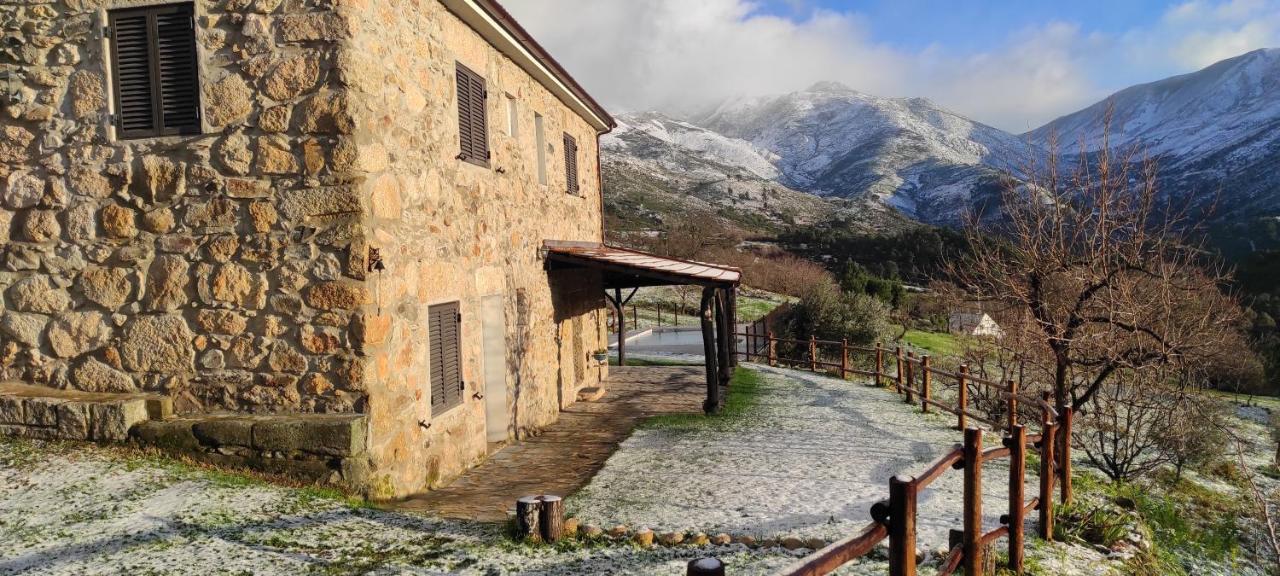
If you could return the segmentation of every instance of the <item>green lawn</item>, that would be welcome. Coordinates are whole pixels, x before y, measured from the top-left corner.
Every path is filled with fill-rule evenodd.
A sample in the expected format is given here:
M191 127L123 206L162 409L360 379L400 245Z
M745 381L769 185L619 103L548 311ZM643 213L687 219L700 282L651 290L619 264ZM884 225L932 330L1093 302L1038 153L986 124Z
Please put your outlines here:
M735 371L720 411L712 416L700 414L670 414L651 417L640 423L639 428L688 428L723 427L728 426L744 417L757 402L762 376L758 372L739 366Z
M958 356L962 350L960 343L954 335L947 333L928 332L917 330L908 330L902 339L907 343L912 346L924 349L934 355L947 357Z

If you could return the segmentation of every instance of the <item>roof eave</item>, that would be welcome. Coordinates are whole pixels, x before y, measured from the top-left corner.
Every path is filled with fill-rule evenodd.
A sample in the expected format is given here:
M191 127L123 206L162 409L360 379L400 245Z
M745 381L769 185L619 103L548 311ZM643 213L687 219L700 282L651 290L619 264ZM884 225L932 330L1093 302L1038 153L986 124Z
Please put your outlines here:
M510 58L580 116L587 120L600 133L607 133L617 126L616 120L577 83L552 56L533 39L500 4L493 0L441 0L442 4L475 30L492 45Z

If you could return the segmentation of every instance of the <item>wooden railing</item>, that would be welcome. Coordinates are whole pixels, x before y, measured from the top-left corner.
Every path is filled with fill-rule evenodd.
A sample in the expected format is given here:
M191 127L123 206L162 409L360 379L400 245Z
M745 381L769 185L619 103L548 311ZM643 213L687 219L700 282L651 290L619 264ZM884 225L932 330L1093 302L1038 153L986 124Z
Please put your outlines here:
M879 542L889 538L889 563L891 576L914 576L916 572L916 504L921 491L951 469L964 471L963 529L951 531L950 551L938 573L947 576L962 567L966 576L982 576L984 551L999 538L1008 538L1008 567L1019 575L1023 573L1025 515L1038 510L1039 537L1051 541L1053 532L1055 479L1062 474L1062 500L1067 502L1070 494L1069 467L1060 466L1058 460L1069 456L1071 408L1059 413L1046 397L1027 396L1015 379L1001 384L972 375L963 363L953 372L937 369L928 354L919 357L898 347L891 352L880 343L873 347L852 346L844 341L778 339L769 332L762 346L748 346L736 352L747 359L763 361L772 366L785 365L818 372L834 372L844 379L852 374L870 377L877 386L888 385L912 404L918 401L923 412L936 408L957 415L957 427L964 432L964 442L937 460L918 477L896 476L888 481L889 498L870 507L873 521L855 534L824 547L779 572L777 576L816 576L826 574L872 550ZM982 469L985 462L1009 457L1008 508L996 529L984 532L982 522ZM1006 421L997 422L972 412L968 405L969 386L985 386L1005 400ZM1027 448L1035 449L1040 455L1038 496L1025 499ZM1040 408L1040 434L1028 435L1017 414L1022 401ZM954 406L943 402L932 393L936 377L955 381L959 392ZM1002 446L983 450L983 430L969 425L970 419L1004 432ZM869 354L872 370L856 368L850 361L850 354ZM779 357L779 344L795 350L808 349L803 358ZM824 357L819 349L839 346L837 352ZM749 341L761 335L748 332L737 335ZM894 371L886 369L886 360L891 360Z

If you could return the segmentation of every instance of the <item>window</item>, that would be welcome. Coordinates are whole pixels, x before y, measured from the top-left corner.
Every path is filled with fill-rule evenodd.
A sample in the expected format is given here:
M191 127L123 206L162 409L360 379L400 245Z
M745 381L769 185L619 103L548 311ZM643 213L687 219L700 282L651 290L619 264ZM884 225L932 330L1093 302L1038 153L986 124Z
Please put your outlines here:
M535 113L535 143L537 154L538 182L543 185L547 185L547 160L546 156L547 146L544 128L544 121L542 115Z
M484 166L488 166L490 155L487 136L487 112L486 108L487 94L484 79L460 63L457 63L457 92L459 116L460 148L458 159Z
M429 307L429 340L431 395L432 414L440 414L461 404L465 385L461 376L460 353L460 331L461 315L458 301Z
M194 13L191 3L110 11L108 24L111 42L113 86L115 94L116 123L120 138L141 138L171 135L197 134L201 133L199 76L194 29Z
M563 138L565 161L565 169L567 189L567 193L578 194L580 190L579 184L577 160L577 148L576 141L570 134L564 133Z
M509 94L506 96L507 112L507 135L513 138L518 138L518 109L517 102L514 96Z

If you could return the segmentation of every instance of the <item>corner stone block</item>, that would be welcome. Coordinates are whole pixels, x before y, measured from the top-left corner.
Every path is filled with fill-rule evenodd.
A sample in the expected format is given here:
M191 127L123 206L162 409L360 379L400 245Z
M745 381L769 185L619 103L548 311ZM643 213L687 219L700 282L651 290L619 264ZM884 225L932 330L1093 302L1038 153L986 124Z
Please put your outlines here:
M87 404L76 402L64 402L56 405L57 423L57 432L59 439L86 440L91 439L90 432L90 410Z
M0 396L0 424L9 424L18 425L27 424L24 417L24 403L21 398L13 396Z
M285 417L275 417L257 422L253 427L253 447L259 450L285 452L300 451L333 456L345 457L364 452L365 417L361 415L301 415Z
M174 453L196 453L200 451L200 444L192 432L193 421L181 419L162 421L149 421L141 423L132 429L131 435L140 445L151 446Z
M100 403L86 404L90 418L90 439L101 442L122 442L128 439L130 431L137 424L148 421L147 401L143 397L111 403Z
M34 426L54 427L58 425L57 406L59 401L42 398L27 398L23 400L25 416L27 420L26 424Z

